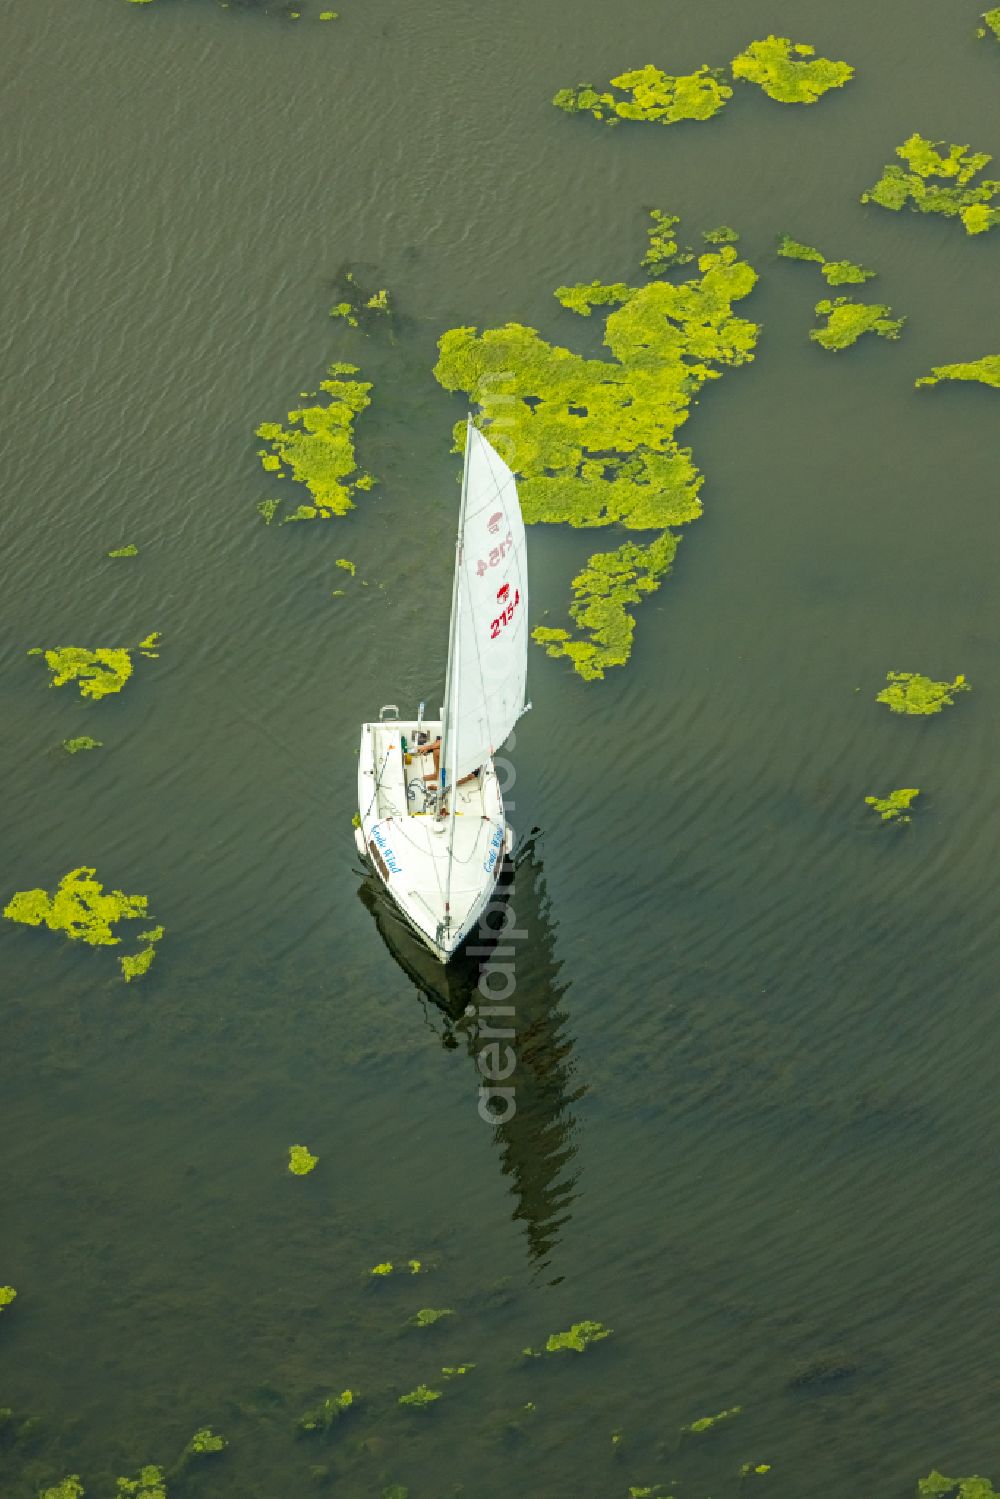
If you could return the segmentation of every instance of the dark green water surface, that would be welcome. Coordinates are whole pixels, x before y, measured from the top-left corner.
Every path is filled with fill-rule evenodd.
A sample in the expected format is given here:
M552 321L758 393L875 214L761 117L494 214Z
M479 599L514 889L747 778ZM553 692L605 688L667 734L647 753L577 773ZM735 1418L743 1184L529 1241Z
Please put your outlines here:
M97 1497L145 1461L169 1465L198 1425L221 1429L231 1447L170 1489L175 1499L367 1498L402 1483L414 1499L614 1499L645 1483L686 1499L737 1499L744 1461L773 1465L750 1484L774 1499L903 1498L929 1469L1000 1476L1000 1016L997 1005L997 393L974 386L912 389L930 365L1000 352L1000 232L969 239L955 222L860 207L858 198L911 131L1000 154L1000 47L974 39L977 4L715 0L511 0L503 5L342 0L335 24L216 7L210 0L7 0L2 28L3 387L2 899L86 863L110 886L145 892L168 933L147 979L124 987L112 954L3 922L1 1279L21 1294L0 1317L0 1404L42 1424L17 1440L0 1433L0 1493L21 1499L75 1471ZM351 838L358 725L384 702L440 701L457 496L449 430L465 409L431 378L437 338L449 326L520 321L583 351L600 335L553 301L557 284L635 276L650 206L681 213L686 233L732 223L762 280L741 311L764 325L756 361L710 386L682 434L706 476L704 518L686 528L673 576L639 613L633 662L592 686L533 649L530 714L517 733L514 826L539 829L515 874L519 1114L496 1134L479 1119L470 981L440 981L365 897ZM857 79L811 108L781 107L748 86L708 125L607 130L550 108L556 88L652 62L675 72L718 63L773 30L855 63ZM347 519L324 526L263 527L253 506L269 493L252 428L283 415L336 358L359 363L375 394L357 429L360 460L381 482ZM880 271L862 294L909 318L902 339L827 355L806 338L825 282L772 254L780 230ZM118 698L94 704L47 687L31 646L127 644L156 629L164 644ZM560 622L578 563L622 533L531 530L532 613ZM899 720L872 702L888 668L970 678L975 690L937 720ZM333 282L346 261L391 291L400 314L394 342L328 320ZM350 1386L367 1398L330 1438L295 1438L294 1421L318 1397ZM615 1329L586 1355L525 1362L521 1349L588 1317ZM878 828L861 799L909 785L924 791L911 829ZM679 1439L682 1424L737 1404L744 1414L701 1438ZM368 1266L411 1255L430 1272L369 1283ZM446 1391L433 1410L403 1411L396 1397L422 1381ZM420 1305L455 1310L438 1328L402 1329ZM321 1157L308 1179L285 1169L295 1141ZM70 759L52 746L87 732L106 748ZM475 1372L442 1386L440 1366L471 1361Z

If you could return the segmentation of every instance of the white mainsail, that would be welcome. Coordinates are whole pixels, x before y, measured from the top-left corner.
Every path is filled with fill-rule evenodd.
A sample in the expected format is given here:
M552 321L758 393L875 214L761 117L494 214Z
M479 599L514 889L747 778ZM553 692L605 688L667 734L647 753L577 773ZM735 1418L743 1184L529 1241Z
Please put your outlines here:
M525 536L514 475L470 419L467 429L465 485L456 559L456 576L445 710L442 762L450 785L484 764L508 737L525 708L528 638L528 593Z

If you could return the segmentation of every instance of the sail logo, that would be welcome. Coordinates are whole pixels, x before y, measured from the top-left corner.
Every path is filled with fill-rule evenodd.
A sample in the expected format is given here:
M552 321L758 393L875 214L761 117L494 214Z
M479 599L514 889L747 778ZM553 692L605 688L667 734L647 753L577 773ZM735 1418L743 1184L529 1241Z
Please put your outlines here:
M489 519L487 524L490 534L495 535L499 533L500 527L503 521L503 512L495 512Z
M502 607L500 614L491 621L490 638L494 640L498 639L503 629L512 622L516 610L520 602L519 590L515 589L513 599L510 599L510 584L504 583L497 593L497 599Z
M506 556L508 551L513 549L513 539L509 529L506 537L495 546L491 548L486 561L479 559L476 564L476 573L478 577L483 577L490 568L495 568ZM493 531L492 522L489 529Z

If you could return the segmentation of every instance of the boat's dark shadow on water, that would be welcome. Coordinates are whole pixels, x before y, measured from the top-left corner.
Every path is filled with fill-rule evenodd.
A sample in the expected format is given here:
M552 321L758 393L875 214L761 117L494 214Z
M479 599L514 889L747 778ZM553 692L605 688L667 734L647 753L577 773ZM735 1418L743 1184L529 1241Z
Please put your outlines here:
M587 1090L574 1075L572 1048L563 1001L568 989L555 950L556 929L546 891L540 848L540 830L534 829L506 861L488 920L450 963L443 965L428 951L386 899L376 879L369 874L358 891L392 957L414 985L428 1025L436 1031L448 1051L465 1047L473 1063L476 1093L484 1082L477 1058L486 1041L480 1038L479 1005L512 1005L512 1019L489 1017L482 1024L493 1031L508 1025L514 1030L515 1069L505 1085L513 1087L514 1112L505 1122L492 1125L504 1175L510 1177L514 1200L513 1218L523 1224L536 1274L551 1269L552 1254L570 1217L577 1190L575 1118L571 1107ZM499 984L493 997L485 975L502 965L514 982L506 999Z

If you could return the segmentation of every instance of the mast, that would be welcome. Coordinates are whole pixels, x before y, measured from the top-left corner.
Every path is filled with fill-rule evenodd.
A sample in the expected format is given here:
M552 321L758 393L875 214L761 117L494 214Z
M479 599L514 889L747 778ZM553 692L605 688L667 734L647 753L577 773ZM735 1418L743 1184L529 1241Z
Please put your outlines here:
M439 807L444 793L449 754L451 762L448 783L451 797L449 811L448 850L444 911L444 923L446 927L450 924L450 898L457 799L455 777L456 755L452 749L453 718L451 696L453 682L458 681L455 666L459 604L460 571L463 557L464 526L466 513L472 421L468 413L459 520L457 534L446 677L438 800Z

